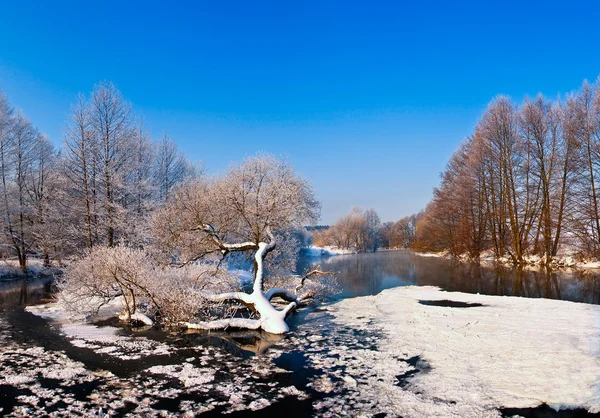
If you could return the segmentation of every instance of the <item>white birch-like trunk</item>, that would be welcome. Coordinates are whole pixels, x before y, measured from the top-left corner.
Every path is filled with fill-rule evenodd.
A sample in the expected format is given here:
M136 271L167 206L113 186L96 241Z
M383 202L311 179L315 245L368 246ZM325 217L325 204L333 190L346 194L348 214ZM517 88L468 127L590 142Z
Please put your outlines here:
M264 256L276 246L274 242L268 243L260 242L254 258L256 263L256 271L252 293L248 294L241 292L228 293L217 295L203 295L208 299L214 301L237 300L242 302L247 305L251 305L259 315L259 319L232 318L206 322L186 323L184 324L187 328L212 330L230 328L263 329L266 332L274 334L283 334L289 331L289 327L285 320L290 311L296 307L296 302L291 302L282 310L278 310L270 303L270 295L266 295L263 289L264 263Z

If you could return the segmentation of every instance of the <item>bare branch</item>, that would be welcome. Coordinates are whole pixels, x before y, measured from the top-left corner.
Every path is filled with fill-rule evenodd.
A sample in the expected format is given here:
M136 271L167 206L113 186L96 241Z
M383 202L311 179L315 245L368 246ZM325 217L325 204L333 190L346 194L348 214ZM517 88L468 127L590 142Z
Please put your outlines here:
M315 275L328 275L332 276L336 274L335 272L329 272L318 270L312 270L306 274L302 277L300 285L297 286L295 290L297 292L302 289L306 280Z

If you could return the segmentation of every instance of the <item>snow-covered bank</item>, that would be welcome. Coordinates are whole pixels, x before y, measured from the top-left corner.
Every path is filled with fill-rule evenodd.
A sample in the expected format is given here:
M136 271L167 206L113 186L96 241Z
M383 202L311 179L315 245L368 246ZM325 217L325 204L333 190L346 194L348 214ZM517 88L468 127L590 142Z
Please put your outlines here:
M443 252L437 253L427 253L411 251L413 253L422 257L439 258L450 258L450 257L447 253Z
M27 264L28 268L28 273L26 274L22 271L17 260L9 259L2 259L0 262L0 279L7 278L23 278L27 277L50 276L58 274L61 272L61 268L57 263L53 263L49 266L44 265L44 261L39 259L29 259Z
M556 409L583 407L591 412L600 412L600 306L553 300L487 296L444 292L434 287L403 287L384 291L376 296L346 299L333 306L332 312L339 323L360 330L382 331L386 336L377 342L378 351L365 350L357 354L358 360L370 365L375 374L357 383L363 399L383 398L378 402L389 413L409 417L432 416L460 416L464 417L499 416L497 409L503 407L526 408L546 403ZM439 304L465 307L444 307Z
M339 248L338 247L330 246L320 247L314 245L303 249L305 255L309 257L333 256L338 255L354 254L357 252L352 250Z
M572 254L566 254L553 258L552 265L553 269L572 269L587 270L600 269L600 260L592 259L583 259L579 260ZM479 263L486 265L498 264L510 267L514 266L513 261L507 256L498 258L490 251L486 251L480 254ZM431 253L421 252L410 250L413 254L423 257L454 259L461 262L471 263L473 260L468 254L464 254L454 257L447 252ZM537 255L526 255L524 258L524 267L543 267L543 258Z
M124 360L139 359L145 356L156 355L168 355L171 351L169 346L143 337L119 336L121 329L113 326L99 326L86 322L84 318L69 313L58 303L50 303L43 305L29 306L25 310L33 314L52 321L52 323L60 327L60 331L70 342L73 346L92 349L97 352ZM101 309L96 319L115 317L122 308L118 300L116 300Z

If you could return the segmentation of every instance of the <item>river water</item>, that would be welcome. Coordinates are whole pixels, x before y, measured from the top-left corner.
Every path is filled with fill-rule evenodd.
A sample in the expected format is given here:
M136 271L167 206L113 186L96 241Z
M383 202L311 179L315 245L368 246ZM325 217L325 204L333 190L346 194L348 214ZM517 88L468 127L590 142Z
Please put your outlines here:
M377 399L362 399L359 383L370 371L367 365L356 364L355 353L377 349L378 333L353 330L332 320L327 307L302 310L289 319L291 331L287 336L275 337L258 332L166 334L155 330L122 328L115 323L99 324L98 330L110 331L94 340L95 331L86 337L65 335L65 328L42 319L25 311L23 306L51 302L51 281L47 278L25 282L0 282L0 416L57 416L72 415L101 416L104 412L117 416L190 416L200 413L210 416L228 413L232 416L352 416L358 407L369 416L384 416ZM324 270L336 272L342 291L338 297L347 298L376 294L385 288L409 285L438 286L445 290L487 294L559 299L596 304L600 303L600 274L573 271L547 272L457 264L445 259L419 256L406 251L382 251L374 253L317 258L300 258L298 271L319 266Z
M373 295L384 289L405 285L436 286L448 291L493 295L556 299L595 304L600 304L600 272L592 270L587 271L565 270L551 272L534 268L524 268L520 269L498 266L487 266L457 262L442 258L421 256L408 251L379 251L374 253L343 255L321 258L304 257L299 260L298 269L302 271L319 266L324 270L336 272L338 281L342 287L341 297L351 297Z

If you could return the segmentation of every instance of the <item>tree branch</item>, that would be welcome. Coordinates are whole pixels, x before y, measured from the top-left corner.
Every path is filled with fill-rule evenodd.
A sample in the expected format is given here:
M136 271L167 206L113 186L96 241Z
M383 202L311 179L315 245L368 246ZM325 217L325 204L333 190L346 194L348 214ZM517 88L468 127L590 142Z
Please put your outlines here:
M297 286L295 290L297 292L302 289L306 280L315 275L335 275L335 272L327 272L319 270L313 270L305 274L301 279L301 284Z
M297 295L293 293L287 289L283 288L273 288L268 290L265 294L265 296L269 301L275 297L280 297L286 301L295 302L297 301Z
M292 302L288 305L281 311L285 319L291 310L296 308L297 305L296 302Z
M203 224L195 227L191 228L192 231L201 231L206 232L220 249L221 251L226 252L239 251L254 250L258 249L258 244L248 241L249 242L236 243L234 244L224 243L212 225L208 224Z
M211 294L203 292L198 292L202 297L210 301L215 302L224 302L233 300L234 301L238 301L242 302L246 304L253 304L253 302L248 294L241 292L232 292L217 294Z
M186 322L180 324L189 329L210 330L224 330L230 328L239 328L256 330L260 328L262 324L260 320L241 318L230 318L210 321L193 322L195 323Z

